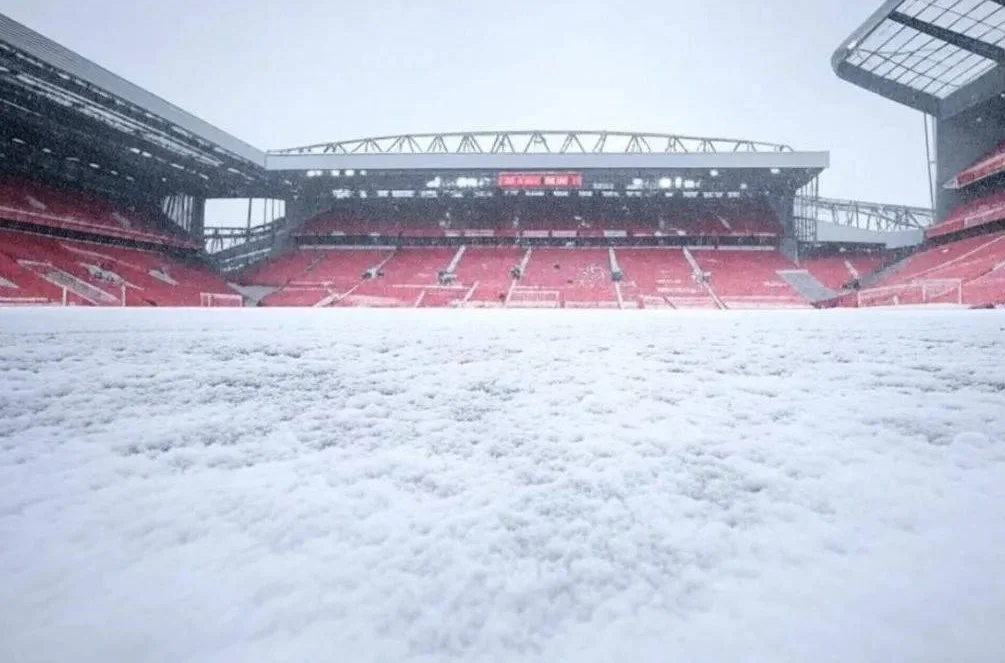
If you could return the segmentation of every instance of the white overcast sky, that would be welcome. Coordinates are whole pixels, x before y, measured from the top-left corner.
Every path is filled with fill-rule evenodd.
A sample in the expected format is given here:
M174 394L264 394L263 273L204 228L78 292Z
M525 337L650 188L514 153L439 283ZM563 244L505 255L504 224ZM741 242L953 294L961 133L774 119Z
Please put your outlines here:
M275 148L340 139L411 132L493 129L601 129L664 132L782 142L799 149L832 151L832 169L822 178L823 195L918 205L929 204L922 115L840 81L829 68L832 51L879 6L881 0L509 0L494 2L483 0L283 0L0 0L0 11L259 148Z

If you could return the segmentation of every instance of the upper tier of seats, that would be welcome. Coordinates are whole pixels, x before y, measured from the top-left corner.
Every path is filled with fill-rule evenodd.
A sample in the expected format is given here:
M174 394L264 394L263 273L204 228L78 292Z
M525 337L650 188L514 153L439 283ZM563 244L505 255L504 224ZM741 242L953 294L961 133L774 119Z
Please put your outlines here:
M926 237L930 239L954 234L964 230L1005 220L1005 192L985 197L956 208L944 221L926 230Z
M125 305L148 306L199 306L203 304L203 293L228 296L235 299L228 304L240 305L235 292L219 277L205 267L190 265L160 253L118 246L70 240L0 229L0 304L61 304L65 290L67 304L102 306L122 306L125 296Z
M961 189L1005 171L1005 142L997 146L995 150L984 156L971 166L962 171L948 183L950 187Z
M775 214L765 206L722 201L720 205L684 206L670 212L652 213L647 221L628 221L595 214L596 218L583 218L572 214L539 216L526 215L519 220L500 218L473 223L460 220L436 220L434 209L429 212L430 218L407 220L392 220L392 216L359 216L344 212L327 212L308 221L297 231L300 237L356 237L373 236L396 237L512 237L574 239L579 238L652 237L756 237L771 238L781 236L783 229Z
M140 242L184 248L199 248L193 241L155 229L155 224L146 220L139 214L86 194L57 188L23 180L7 180L0 182L0 219L9 221L48 227Z

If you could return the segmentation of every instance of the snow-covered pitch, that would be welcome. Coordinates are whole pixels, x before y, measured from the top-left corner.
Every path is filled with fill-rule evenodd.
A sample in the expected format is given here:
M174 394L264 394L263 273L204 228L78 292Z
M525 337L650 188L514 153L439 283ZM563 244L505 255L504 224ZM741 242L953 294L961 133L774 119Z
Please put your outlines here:
M605 662L728 661L1001 661L1005 655L1005 315L996 311L856 311L747 313L273 310L0 310L0 659L8 663L419 661Z

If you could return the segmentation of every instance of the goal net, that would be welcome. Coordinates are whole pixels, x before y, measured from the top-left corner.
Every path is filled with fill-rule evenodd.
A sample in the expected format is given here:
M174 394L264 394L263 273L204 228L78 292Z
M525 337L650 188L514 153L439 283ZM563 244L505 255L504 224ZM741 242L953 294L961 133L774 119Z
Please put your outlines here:
M202 307L242 307L244 303L243 297L238 294L232 294L210 293L204 292L200 294L200 303Z
M963 304L962 285L962 279L942 279L917 281L890 286L862 290L857 293L858 307L890 306L931 304Z

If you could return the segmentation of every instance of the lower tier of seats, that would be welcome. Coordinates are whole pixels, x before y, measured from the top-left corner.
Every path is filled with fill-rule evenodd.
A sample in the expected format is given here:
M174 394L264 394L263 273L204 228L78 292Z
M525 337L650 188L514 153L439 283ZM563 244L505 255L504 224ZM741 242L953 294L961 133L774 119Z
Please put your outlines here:
M278 286L278 290L261 301L264 306L459 308L562 308L641 309L790 308L810 306L778 273L796 267L775 250L690 250L678 248L584 248L446 247L358 248L347 249L305 248L251 270L240 279L247 285Z
M929 247L920 251L893 269L882 280L871 287L843 298L842 304L850 306L887 306L933 304L951 304L973 306L1005 305L1005 232L967 238L954 242Z
M113 245L70 240L30 233L0 230L0 305L169 306L242 306L244 301L225 281L206 267L185 262L165 254Z

